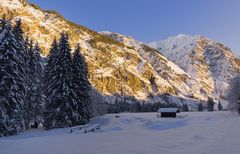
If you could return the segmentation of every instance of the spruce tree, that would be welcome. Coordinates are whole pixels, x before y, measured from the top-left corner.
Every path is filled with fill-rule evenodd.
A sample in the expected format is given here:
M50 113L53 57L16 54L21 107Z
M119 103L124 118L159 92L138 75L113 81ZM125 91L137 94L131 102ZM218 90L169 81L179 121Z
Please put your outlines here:
M199 103L198 106L198 110L199 112L203 111L203 107L202 103Z
M75 97L75 100L78 105L79 112L80 116L84 118L82 122L83 123L89 121L90 116L91 102L90 93L91 89L90 84L88 80L87 73L87 66L84 58L80 51L80 48L79 43L76 47L76 48L73 55L73 85Z
M220 100L219 99L218 106L218 111L222 111L223 109L223 107Z
M24 42L23 34L24 34L22 27L22 24L21 19L18 19L16 22L16 23L13 29L13 32L16 38L17 39L23 42L22 43Z
M44 101L43 96L43 89L42 91L43 85L43 70L41 62L41 54L40 56L41 50L38 44L39 43L36 43L33 49L34 62L34 66L33 83L33 103L34 103L33 105L34 107L32 116L31 120L35 122L38 122L40 119L41 121L43 106Z
M70 51L71 51L68 39L68 35L64 34L66 33L61 33L61 36L59 42L58 55L57 53L54 57L56 61L55 64L54 69L50 70L50 77L44 77L47 78L51 78L49 79L53 82L47 86L45 84L45 87L49 88L47 93L49 94L46 98L45 114L45 118L44 125L46 129L74 126L75 120L73 101L74 102L72 95L72 62L71 55Z
M187 104L183 104L182 109L183 112L189 112L189 108Z
M54 101L56 102L53 102L54 97L52 94L56 87L54 83L56 76L56 67L57 55L59 52L58 44L55 38L54 41L52 43L49 54L48 54L46 66L44 67L43 76L43 87L44 99L45 103L43 115L44 117L44 126L46 129L50 129L52 127L53 117L55 115L51 115L51 111L47 111L47 109L51 108L53 111L52 107L56 105L52 104L55 103L56 103L57 100Z
M208 111L214 111L214 105L215 103L212 98L208 98L208 102L207 105Z
M18 43L18 47L19 61L20 62L22 63L18 65L24 66L23 67L23 71L22 69L21 74L22 75L24 79L26 92L25 95L25 100L24 111L25 127L26 129L29 128L30 123L34 113L33 106L34 101L33 98L34 93L33 88L33 71L31 68L33 67L33 63L34 59L31 59L34 57L31 57L32 51L33 50L32 45L32 41L29 42L28 38L28 34L25 40L24 39L23 35L24 33L23 31L21 19L18 19L13 29L13 32L15 36Z
M26 90L24 76L22 72L24 69L22 63L21 51L19 53L19 46L20 42L13 33L12 28L10 22L4 18L0 20L0 60L0 119L0 136L12 135L24 129L25 122L24 121L24 116L25 100L26 100L25 96Z
M13 28L13 33L15 37L16 40L17 52L16 52L19 59L18 63L21 67L22 68L21 73L21 74L25 81L26 82L28 74L27 73L27 63L26 56L27 58L26 52L27 50L25 46L25 41L23 36L24 34L23 30L22 25L21 19L19 19L18 21L17 19L15 26Z
M34 99L35 95L34 86L35 86L34 82L35 64L34 62L35 60L33 48L33 42L32 40L28 41L28 36L25 43L25 45L27 56L27 91L26 98L27 96L26 109L25 108L26 112L25 111L26 116L25 117L27 125L29 128L29 124L33 121L34 117L35 105L35 101Z
M55 88L52 85L54 78L55 69L56 65L57 57L56 57L59 52L58 45L58 44L55 38L54 37L54 41L53 41L51 46L50 51L47 58L47 63L45 67L44 66L43 77L43 91L46 98L46 100L50 98L51 98L51 94L53 90L52 88Z

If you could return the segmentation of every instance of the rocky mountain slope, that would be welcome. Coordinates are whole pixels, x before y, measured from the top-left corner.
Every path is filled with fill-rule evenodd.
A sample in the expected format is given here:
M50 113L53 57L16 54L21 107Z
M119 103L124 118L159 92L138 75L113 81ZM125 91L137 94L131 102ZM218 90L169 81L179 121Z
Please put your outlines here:
M150 94L159 95L165 93L182 97L194 97L202 100L206 100L208 96L214 96L216 91L215 84L216 79L212 76L217 76L218 70L214 70L213 66L216 61L212 59L222 55L221 52L226 49L228 56L225 61L219 61L218 65L226 62L235 66L236 61L228 61L233 58L227 48L222 47L218 44L214 44L220 49L213 52L207 40L190 42L187 49L181 41L173 48L181 47L181 50L175 51L184 51L180 54L173 54L177 57L175 59L166 53L169 47L166 45L164 49L159 50L159 46L154 46L156 49L151 48L143 43L135 40L130 37L124 36L116 33L106 32L98 33L83 26L75 24L65 19L55 11L46 11L33 4L29 4L24 0L0 0L0 16L6 15L13 20L22 19L25 33L29 35L33 40L37 40L45 55L47 54L54 37L59 37L60 32L64 30L70 34L71 47L74 47L78 42L81 45L83 54L87 61L89 72L89 78L92 85L103 94L110 95L117 93L121 95L134 96L139 99L146 99ZM186 62L185 59L190 51L192 59ZM226 79L229 79L231 74L226 73ZM224 68L221 73L228 71L228 68ZM208 46L209 51L205 52L206 46ZM164 55L168 57L167 59Z
M29 4L24 0L0 0L0 16L5 15L13 20L22 19L24 29L26 34L28 33L31 38L38 41L45 54L47 54L54 37L59 37L60 32L64 30L70 34L71 44L73 48L79 42L82 48L82 51L88 63L89 74L89 78L93 86L104 94L112 94L117 93L123 95L135 96L140 99L145 99L149 94L157 92L158 94L167 92L174 94L175 90L173 86L157 74L153 67L133 48L118 42L89 29L83 26L78 25L66 20L55 11L45 11L33 4Z
M192 97L203 100L206 100L208 96L212 96L212 90L207 87L201 86L201 82L202 81L197 78L193 77L187 73L177 65L172 62L162 55L161 53L154 49L149 47L143 43L133 39L133 38L116 33L109 32L105 31L106 32L101 32L101 34L108 36L126 45L134 48L146 61L150 63L159 76L163 78L174 87L175 91L175 94L184 97Z
M178 65L184 70L191 76L200 80L201 86L206 87L208 90L213 92L213 96L217 98L224 98L226 90L228 86L228 82L240 69L239 59L236 57L230 49L217 42L208 39L201 36L192 36L181 34L174 37L170 37L166 40L153 42L148 45L154 48L174 62Z

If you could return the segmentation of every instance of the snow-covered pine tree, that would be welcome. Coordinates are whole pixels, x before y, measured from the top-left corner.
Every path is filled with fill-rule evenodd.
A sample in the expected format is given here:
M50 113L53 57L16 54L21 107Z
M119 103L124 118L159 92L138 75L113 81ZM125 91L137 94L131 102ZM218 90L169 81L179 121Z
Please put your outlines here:
M79 105L80 110L80 114L84 119L83 123L89 121L91 114L90 116L91 103L91 99L90 95L91 87L88 78L87 63L86 65L85 59L81 53L80 50L80 45L78 44L75 49L73 56L73 82L74 92L76 95L76 99Z
M34 97L35 93L34 88L35 85L34 84L35 63L34 64L35 58L34 53L33 49L34 49L33 45L33 41L32 40L28 41L28 35L25 41L25 45L26 55L27 68L26 66L27 72L27 92L26 96L27 98L25 110L25 117L26 125L27 129L30 125L30 124L34 118L33 118L35 114L34 112L36 107L35 106Z
M218 106L218 111L222 111L223 109L223 107L220 100L219 99Z
M24 37L23 38L24 33L23 31L21 19L18 19L16 22L15 26L13 28L13 33L15 36L16 41L18 44L18 53L20 61L20 62L23 67L22 73L21 73L25 80L26 83L27 81L27 75L28 77L27 70L27 49L26 49Z
M73 106L73 102L74 102L72 94L73 94L72 89L72 60L70 51L71 51L68 38L68 34L62 33L59 41L59 49L58 53L54 58L55 64L54 68L50 70L49 75L50 73L50 76L44 78L48 78L52 81L51 82L48 86L44 86L50 89L47 90L46 101L45 111L44 118L44 125L46 129L74 126L76 118L75 117L76 112L74 111Z
M187 104L183 104L182 109L183 112L189 112L189 108Z
M52 97L51 96L54 86L52 86L53 81L54 79L55 69L56 65L57 57L56 57L59 52L58 45L58 44L55 37L53 42L51 46L50 51L47 58L47 63L45 67L44 66L43 77L43 90L45 97L46 101L47 100Z
M44 102L43 93L42 87L43 88L42 84L43 82L43 70L41 62L41 54L40 56L41 50L38 44L39 43L36 43L33 49L34 63L34 72L33 77L34 81L33 82L33 102L34 103L33 116L31 120L34 122L38 122L42 118L43 106Z
M15 37L19 42L20 44L21 42L21 48L24 48L24 40L23 36L24 32L23 32L21 19L18 19L16 22L15 26L13 28L13 32L15 36Z
M57 102L57 99L54 103L53 100L54 96L52 94L56 87L55 86L56 70L57 64L56 66L57 59L57 55L59 52L58 44L56 40L56 38L54 38L54 40L52 43L47 59L47 63L45 67L44 66L43 77L43 90L45 103L43 117L44 115L44 126L46 129L50 129L52 126L53 115L51 115L51 111L47 111L46 109L51 108L56 105L52 104Z
M32 83L30 79L31 75L30 68L29 60L30 62L29 51L29 46L28 35L25 40L23 36L24 35L21 19L18 19L13 29L13 32L15 36L18 43L18 52L20 59L21 65L23 66L23 70L21 71L21 75L22 75L24 79L26 92L25 94L24 109L25 129L29 128L29 126L31 115L27 113L32 112L31 107L29 110L29 105L30 107L32 102L30 102L30 101L32 97L31 96L32 93L31 84Z
M203 107L202 103L199 103L198 106L198 111L201 112L203 111Z
M1 107L0 115L0 136L12 135L24 129L24 115L25 99L26 101L25 95L26 91L25 82L22 72L24 70L22 62L21 52L19 52L19 41L14 34L11 26L10 22L4 18L0 20L0 109Z
M212 98L209 97L208 100L207 107L208 111L214 111L214 105L215 103Z

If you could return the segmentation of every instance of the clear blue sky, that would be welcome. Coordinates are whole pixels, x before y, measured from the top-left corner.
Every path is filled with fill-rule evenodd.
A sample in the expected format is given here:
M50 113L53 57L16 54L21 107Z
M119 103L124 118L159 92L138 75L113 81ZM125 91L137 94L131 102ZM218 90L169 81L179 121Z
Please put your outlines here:
M36 4L45 9L56 10L66 18L74 22L88 27L94 30L99 31L106 30L120 33L131 36L136 39L147 43L152 41L165 39L170 36L181 34L197 35L200 34L214 40L218 41L231 48L236 53L240 56L240 0L28 0L28 1Z

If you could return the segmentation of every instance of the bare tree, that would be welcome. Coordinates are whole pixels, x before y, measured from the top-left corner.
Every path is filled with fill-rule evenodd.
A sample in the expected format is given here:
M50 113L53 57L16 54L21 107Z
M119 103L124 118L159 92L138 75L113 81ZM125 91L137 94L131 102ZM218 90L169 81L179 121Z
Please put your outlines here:
M239 74L231 80L229 85L230 85L228 89L228 93L227 97L229 102L229 108L236 111L240 112L240 74Z

